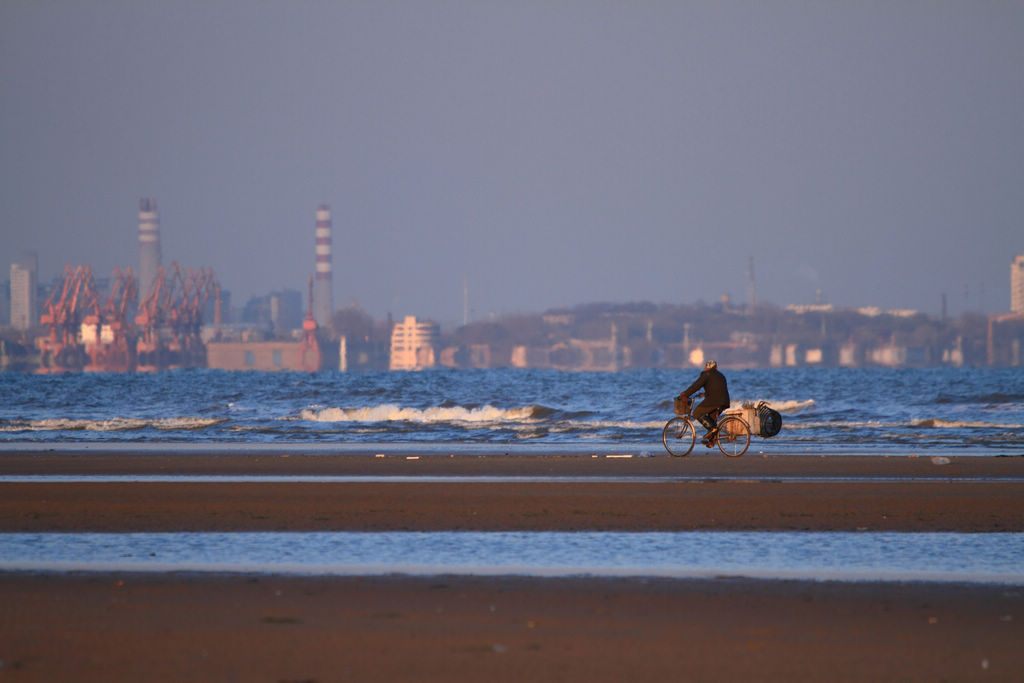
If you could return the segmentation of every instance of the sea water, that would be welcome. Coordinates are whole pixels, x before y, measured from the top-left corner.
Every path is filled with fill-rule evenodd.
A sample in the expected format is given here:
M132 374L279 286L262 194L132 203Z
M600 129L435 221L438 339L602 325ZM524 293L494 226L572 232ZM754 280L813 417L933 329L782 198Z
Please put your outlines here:
M184 370L149 374L0 375L0 449L121 448L226 448L257 453L289 445L334 454L396 447L529 455L573 448L661 455L661 427L672 414L672 399L696 377L696 371L648 370L613 373L578 373L532 370L499 370L305 374ZM661 533L555 532L0 534L0 571L206 571L335 574L427 573L563 575L744 576L807 578L984 581L1024 584L1024 534L789 532L697 532ZM893 453L1024 455L1024 371L1017 369L820 369L726 370L734 406L765 401L782 414L782 432L772 439L755 439L751 451L800 454Z
M153 373L34 375L0 373L0 443L71 444L300 444L342 448L362 444L476 445L520 447L622 445L638 450L660 448L661 427L672 414L672 398L697 377L697 371L652 369L609 373L500 369L356 373L281 373L184 370ZM725 370L734 406L765 401L782 415L782 431L774 438L756 440L751 449L790 453L888 452L926 449L983 455L1024 453L1024 370L1015 368L839 369L795 369Z
M451 574L471 575L719 577L724 576L803 579L976 582L1024 584L1024 533L772 532L702 532L214 532L202 533L38 533L0 534L0 571L91 571L261 573L312 575Z

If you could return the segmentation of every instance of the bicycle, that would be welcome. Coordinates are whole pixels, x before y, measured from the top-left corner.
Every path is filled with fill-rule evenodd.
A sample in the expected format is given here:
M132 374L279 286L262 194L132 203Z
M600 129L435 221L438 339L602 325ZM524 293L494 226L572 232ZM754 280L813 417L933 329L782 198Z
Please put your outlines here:
M694 401L681 400L677 397L675 401L675 411L678 415L668 420L663 429L663 444L670 455L677 457L687 456L692 450L696 442L696 433L691 412ZM703 441L710 449L717 445L723 454L729 457L740 457L748 450L751 436L750 428L746 421L736 415L726 414L707 435ZM711 415L717 418L717 411Z

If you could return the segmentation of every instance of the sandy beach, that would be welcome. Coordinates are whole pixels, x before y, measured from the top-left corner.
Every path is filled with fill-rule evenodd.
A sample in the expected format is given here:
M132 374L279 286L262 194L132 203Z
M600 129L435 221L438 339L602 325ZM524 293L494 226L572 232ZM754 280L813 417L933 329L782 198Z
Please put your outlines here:
M0 482L0 531L65 531L506 530L854 530L991 532L1024 530L1024 457L954 457L934 462L931 458L770 456L730 459L722 456L623 458L614 455L481 456L351 454L340 456L293 453L274 455L91 452L86 454L44 453L0 455L0 475L127 476L127 482ZM353 478L348 481L159 482L144 477L172 475Z
M0 574L0 680L232 680L305 681L360 680L901 680L1018 680L1024 668L1024 586L923 583L860 583L758 580L729 577L700 579L473 577L300 577L187 574ZM1024 531L1024 457L760 457L620 458L553 451L549 454L520 457L367 452L359 454L168 452L0 452L0 477L106 475L127 479L103 482L24 480L0 482L0 531L335 530L689 530L693 529L963 531ZM320 477L318 481L151 481L153 475Z

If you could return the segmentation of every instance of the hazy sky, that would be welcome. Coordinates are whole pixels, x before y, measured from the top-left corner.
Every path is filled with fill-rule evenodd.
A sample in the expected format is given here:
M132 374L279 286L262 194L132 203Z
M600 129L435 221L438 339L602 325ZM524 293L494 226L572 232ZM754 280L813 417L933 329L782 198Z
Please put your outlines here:
M0 5L0 253L4 270L26 250L38 251L42 279L54 277L66 263L91 265L98 276L137 262L138 198L158 200L164 263L211 267L239 306L251 296L285 288L303 291L314 266L315 206L326 201L334 213L334 306L355 300L376 317L414 315L461 323L465 277L473 318L590 302L747 300L748 260L754 257L758 299L782 305L823 299L836 305L914 308L937 314L945 291L950 313L1009 310L1009 263L1024 247L1024 3L992 0L721 1L524 0L236 2L4 0Z

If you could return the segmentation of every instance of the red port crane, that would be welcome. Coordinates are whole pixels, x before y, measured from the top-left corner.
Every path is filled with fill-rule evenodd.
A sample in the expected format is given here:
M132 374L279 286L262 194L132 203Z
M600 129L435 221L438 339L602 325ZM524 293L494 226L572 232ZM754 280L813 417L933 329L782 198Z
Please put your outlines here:
M111 276L112 283L110 295L101 307L99 316L87 316L83 323L95 324L94 330L82 327L82 336L89 359L89 364L85 366L85 371L110 372L122 372L134 370L135 364L135 329L130 317L137 300L137 287L132 269L126 266L125 270L116 267Z
M205 349L200 334L204 311L209 300L219 288L212 271L203 267L198 271L186 270L174 262L168 270L159 267L151 294L142 302L135 320L140 334L137 344L137 369L141 371L154 371L171 368L205 366Z
M90 266L82 266L72 269L70 265L66 265L63 273L61 286L55 288L44 304L40 322L49 328L48 335L37 339L36 343L41 353L41 365L37 372L47 374L82 370L86 366L87 356L84 346L79 340L82 323L94 324L100 319L99 299Z
M112 272L110 296L104 299L98 292L90 266L65 267L61 281L44 304L41 323L48 328L48 334L35 340L41 355L40 374L78 371L119 372L136 370L153 371L176 367L205 367L205 349L200 334L204 311L211 296L219 296L219 287L211 270L186 271L176 262L167 269L160 268L151 293L137 308L138 287L131 267L117 268Z

